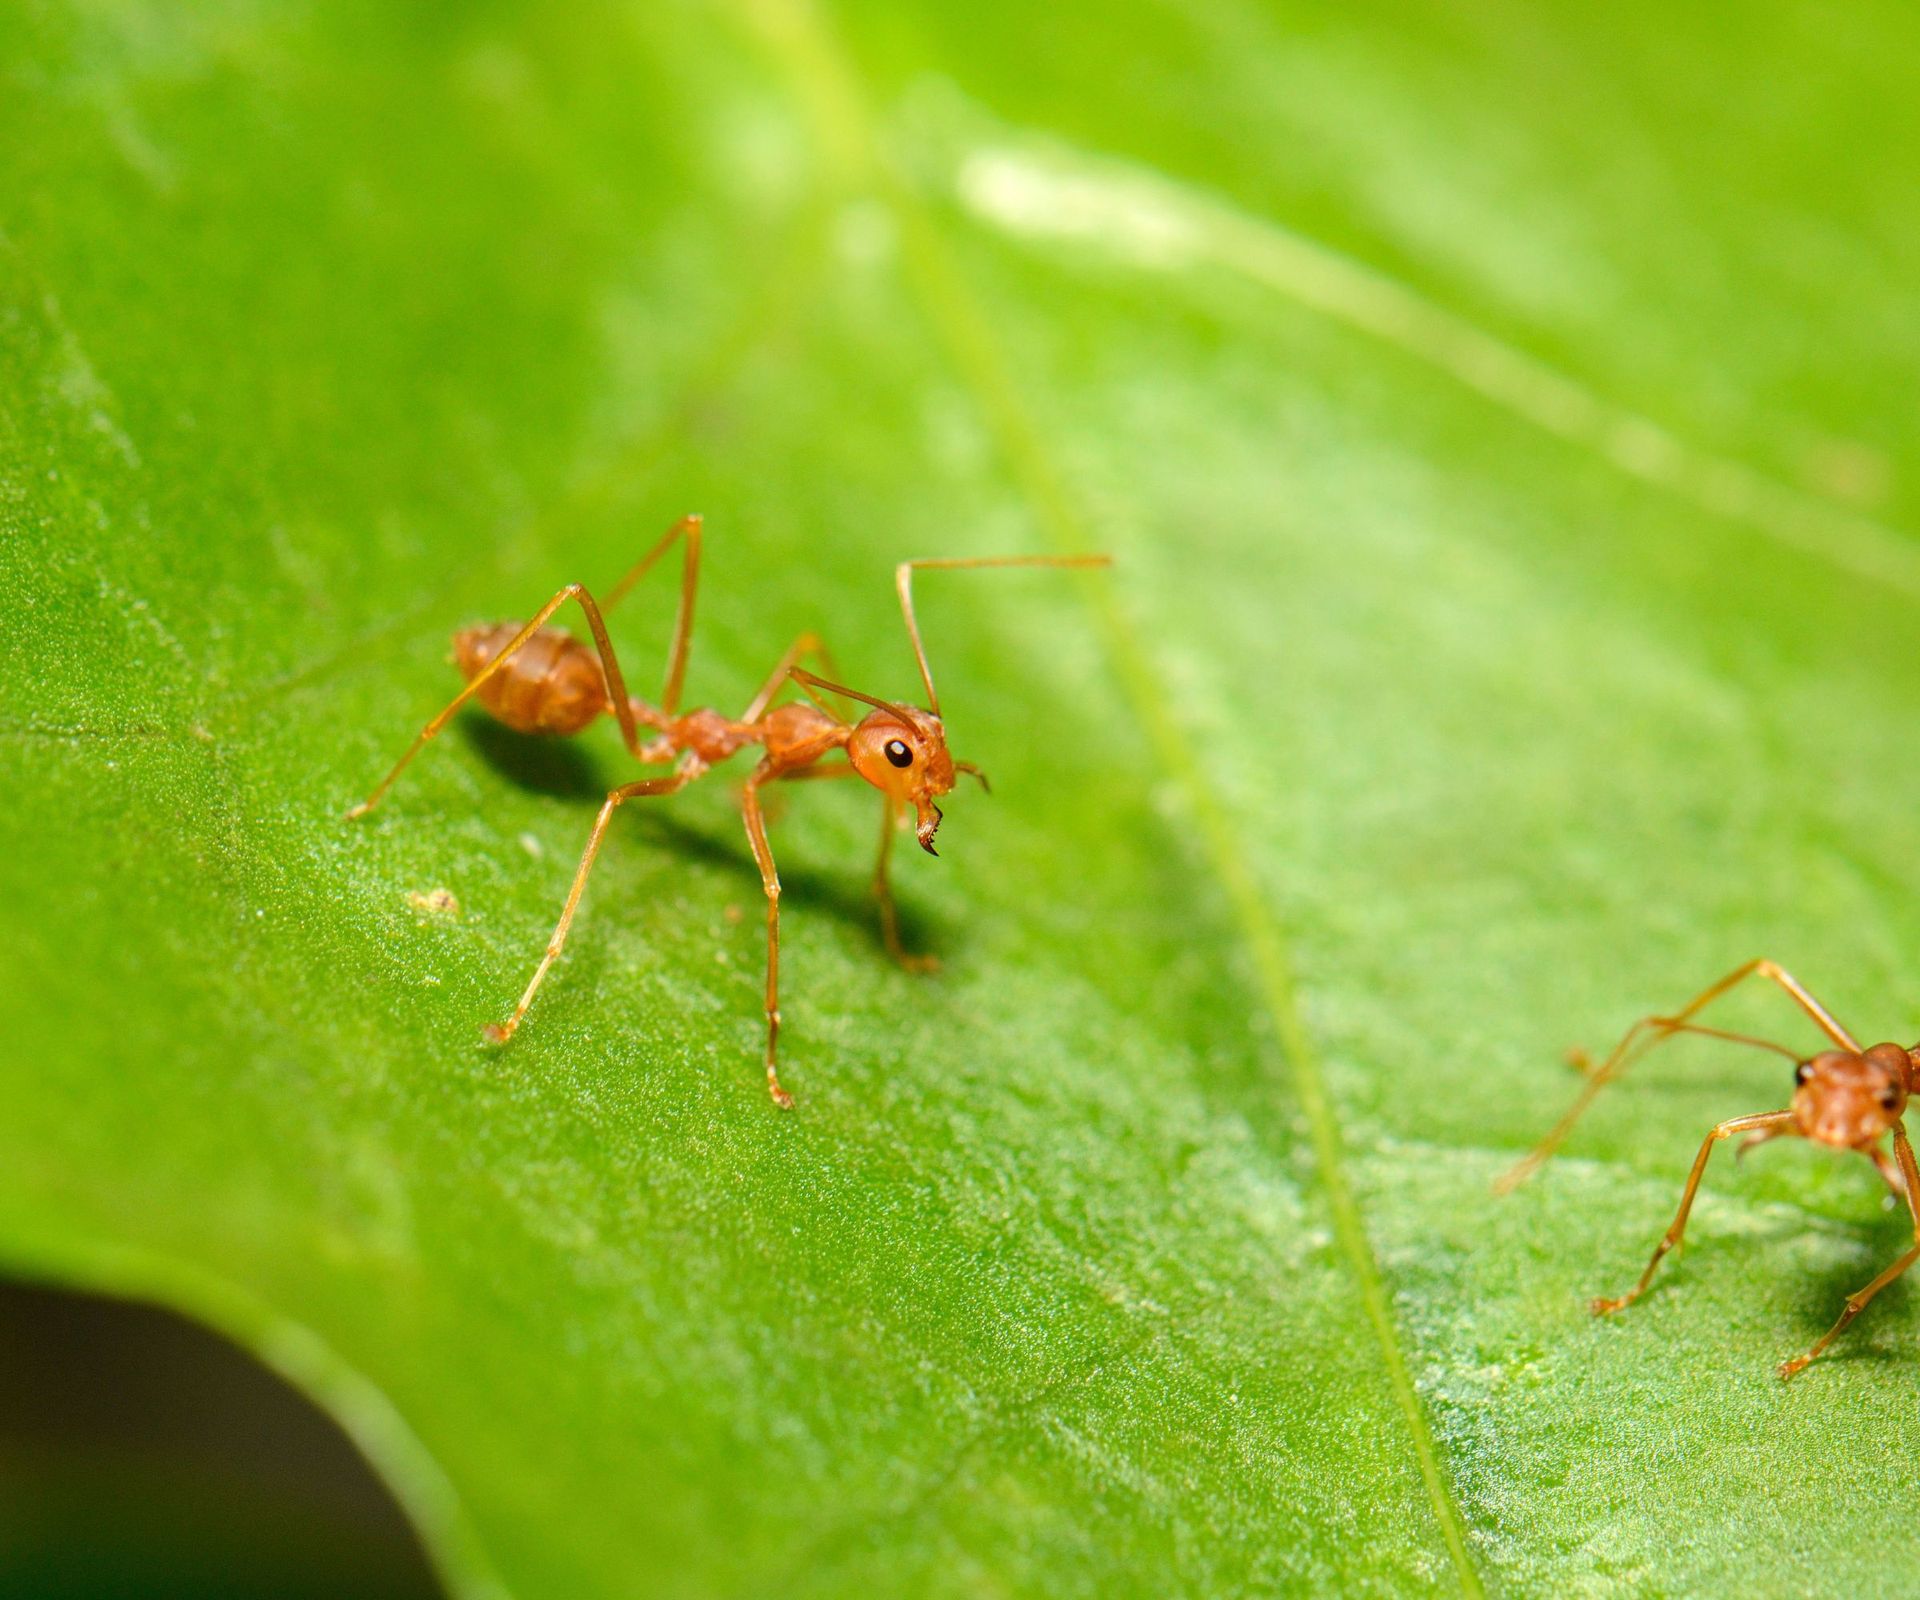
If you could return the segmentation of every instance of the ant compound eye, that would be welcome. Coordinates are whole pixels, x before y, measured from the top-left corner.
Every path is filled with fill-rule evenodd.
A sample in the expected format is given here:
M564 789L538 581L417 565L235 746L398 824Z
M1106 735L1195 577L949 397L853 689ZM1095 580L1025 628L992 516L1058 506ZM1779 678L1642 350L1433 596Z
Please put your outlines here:
M1805 1085L1810 1079L1812 1075L1812 1062L1804 1061L1797 1065L1795 1073L1795 1085Z
M1893 1112L1899 1107L1900 1099L1898 1091L1889 1086L1880 1096L1880 1104L1887 1112Z
M900 739L892 739L884 747L884 753L889 762L897 768L905 768L912 764L913 757L909 747Z

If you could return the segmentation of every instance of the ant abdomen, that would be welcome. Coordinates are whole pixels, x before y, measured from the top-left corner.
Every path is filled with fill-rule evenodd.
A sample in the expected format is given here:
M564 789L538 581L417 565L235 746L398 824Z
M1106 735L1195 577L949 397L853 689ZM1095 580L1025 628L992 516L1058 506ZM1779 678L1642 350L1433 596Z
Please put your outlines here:
M604 673L593 650L559 628L541 628L479 687L476 698L496 719L517 732L565 736L580 732L610 709ZM469 683L522 631L523 623L506 622L465 628L453 636L455 662Z

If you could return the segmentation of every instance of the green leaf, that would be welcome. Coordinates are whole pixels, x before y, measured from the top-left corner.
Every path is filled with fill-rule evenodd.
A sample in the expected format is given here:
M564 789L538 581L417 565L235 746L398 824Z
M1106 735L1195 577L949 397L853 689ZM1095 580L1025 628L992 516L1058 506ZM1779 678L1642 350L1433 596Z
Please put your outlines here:
M1596 1324L1584 1297L1631 1282L1708 1125L1785 1100L1784 1063L1678 1043L1617 1088L1535 1185L1499 1202L1489 1185L1575 1090L1557 1060L1762 952L1789 963L1865 1035L1920 1031L1897 991L1920 928L1907 880L1920 832L1907 789L1915 519L1914 35L1903 9L1416 6L914 7L749 0L729 7L25 6L0 17L0 744L8 757L0 877L0 1256L16 1270L162 1299L233 1333L332 1407L398 1488L458 1594L1878 1592L1912 1566L1914 1296L1897 1286L1793 1386L1772 1376L1909 1237L1866 1164L1781 1144L1710 1172L1686 1254L1629 1314ZM537 746L463 718L368 820L341 817L453 687L443 639L469 619L525 614L567 580L603 586L682 510L709 517L693 697L736 708L795 634L820 627L855 684L913 690L888 573L906 555L1110 548L1113 574L936 574L922 606L957 751L993 772L995 796L955 795L937 862L900 863L910 937L946 960L930 980L886 963L865 892L873 796L804 785L781 808L786 1076L801 1105L782 1116L759 1086L760 893L727 777L621 813L565 958L510 1051L479 1049L547 938L600 795L631 771L611 733ZM616 615L628 672L651 681L673 609L664 574ZM1728 1005L1729 1025L1808 1033L1759 994Z

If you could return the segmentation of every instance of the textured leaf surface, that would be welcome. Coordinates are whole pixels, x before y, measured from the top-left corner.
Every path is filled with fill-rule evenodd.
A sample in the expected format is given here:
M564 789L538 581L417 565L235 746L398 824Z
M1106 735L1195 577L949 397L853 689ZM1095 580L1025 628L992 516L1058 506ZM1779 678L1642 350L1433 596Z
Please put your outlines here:
M1549 18L1501 6L942 8L767 1L730 7L31 6L0 19L0 664L6 757L0 1253L18 1269L160 1297L233 1331L335 1406L403 1492L462 1594L1860 1591L1913 1566L1915 1300L1899 1287L1795 1386L1771 1376L1905 1238L1866 1166L1779 1146L1711 1176L1689 1253L1630 1317L1595 1325L1583 1298L1631 1280L1706 1125L1786 1097L1767 1060L1679 1046L1643 1069L1532 1189L1497 1203L1487 1186L1573 1088L1556 1060L1759 952L1785 959L1865 1035L1907 1037L1920 827L1910 796L1916 356L1913 41L1900 8L1616 8ZM1110 582L1005 574L927 584L925 613L957 747L996 779L951 805L940 861L903 864L910 933L947 962L930 981L884 962L865 895L872 797L802 786L782 807L792 1117L757 1085L758 889L726 779L621 819L566 960L510 1053L477 1049L545 939L619 746L537 747L464 721L366 824L339 815L449 690L443 635L474 616L523 614L568 579L604 584L687 507L711 519L692 692L736 707L790 637L819 626L859 684L912 688L886 576L902 555L1099 546L1121 558ZM628 670L652 677L671 604L659 581L619 614ZM1760 996L1730 1014L1790 1031Z

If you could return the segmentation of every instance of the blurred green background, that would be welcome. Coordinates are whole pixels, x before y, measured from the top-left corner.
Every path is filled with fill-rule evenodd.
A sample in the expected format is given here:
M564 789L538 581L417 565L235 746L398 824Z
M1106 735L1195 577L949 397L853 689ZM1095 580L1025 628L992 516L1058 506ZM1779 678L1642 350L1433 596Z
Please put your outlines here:
M1584 1299L1632 1280L1707 1125L1787 1098L1768 1058L1688 1044L1650 1061L1531 1189L1497 1202L1488 1185L1573 1092L1560 1058L1763 952L1788 963L1863 1036L1913 1038L1920 810L1912 801L1920 247L1920 40L1906 6L1114 3L1052 8L772 0L579 6L25 1L0 11L0 1260L21 1279L156 1301L210 1325L320 1402L380 1470L454 1596L1886 1593L1912 1566L1920 1301L1899 1286L1794 1386L1772 1376L1907 1237L1866 1163L1781 1145L1711 1174L1687 1254L1630 1316L1596 1325ZM565 960L510 1053L477 1048L544 941L600 795L630 771L610 730L555 748L463 721L365 824L340 817L452 688L445 637L467 620L524 614L566 580L607 585L674 516L709 518L691 697L734 709L801 629L821 628L857 685L914 692L888 575L903 556L1104 548L1111 575L940 575L922 605L956 753L992 772L995 796L955 795L937 861L901 860L909 937L946 961L930 980L886 963L866 895L873 797L802 786L782 803L788 1117L758 1083L759 892L727 778L621 816ZM166 1472L101 1474L0 1506L0 1588L58 1569L84 1594L127 1581L92 1505L164 1523ZM629 673L652 683L672 608L663 578L618 615ZM45 1485L45 1407L0 1450L2 1470ZM1803 1041L1783 1005L1750 996L1727 1019ZM18 1403L41 1356L0 1367Z

